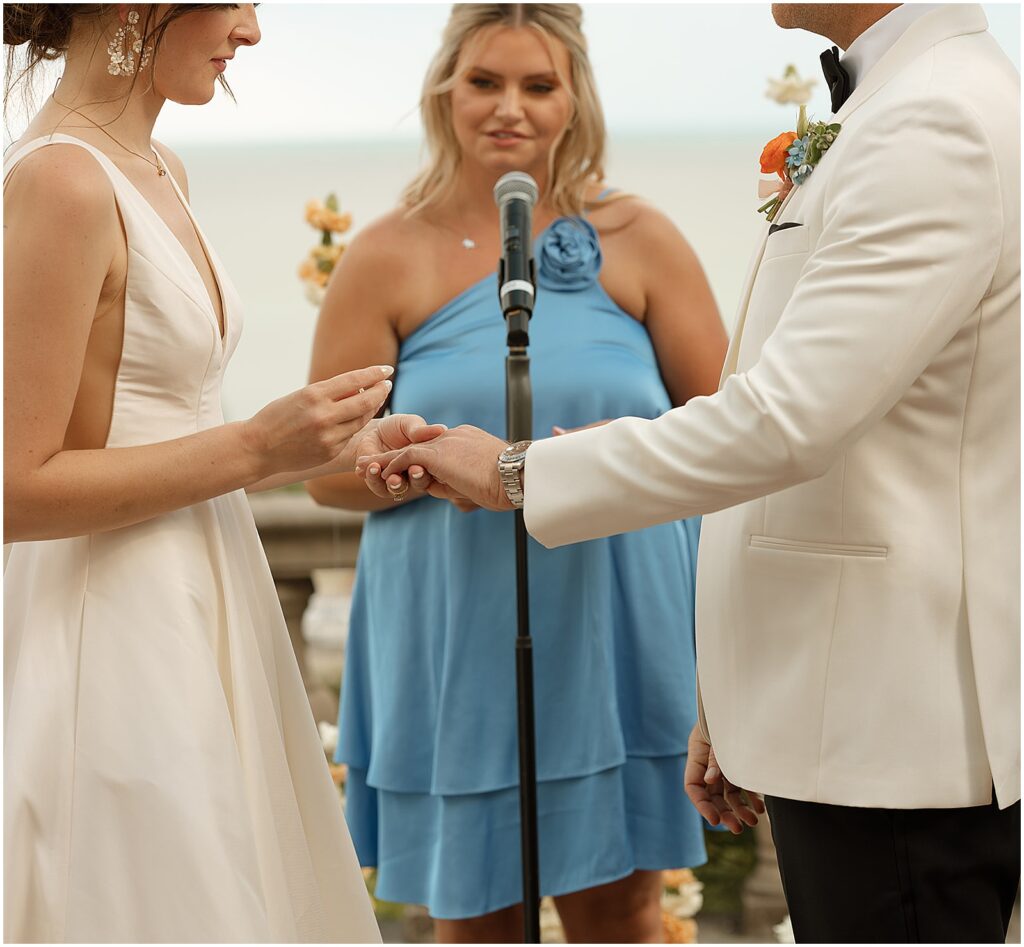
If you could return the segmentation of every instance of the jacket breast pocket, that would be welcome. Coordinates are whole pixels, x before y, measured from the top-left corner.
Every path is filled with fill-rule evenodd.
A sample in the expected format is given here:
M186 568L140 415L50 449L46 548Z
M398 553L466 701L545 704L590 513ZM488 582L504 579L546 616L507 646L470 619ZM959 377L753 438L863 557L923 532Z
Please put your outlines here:
M761 262L762 267L768 261L788 255L807 252L809 248L809 228L796 222L786 222L773 225L774 229L768 236Z

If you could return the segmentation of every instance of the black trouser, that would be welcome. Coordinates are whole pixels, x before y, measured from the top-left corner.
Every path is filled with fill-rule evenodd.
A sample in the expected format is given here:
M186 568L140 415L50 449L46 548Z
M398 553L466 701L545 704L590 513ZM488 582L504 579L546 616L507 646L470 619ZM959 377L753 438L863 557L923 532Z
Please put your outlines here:
M1020 802L1000 812L995 803L973 808L893 810L846 807L768 797L766 801L796 942L831 943L1004 943L1020 877Z

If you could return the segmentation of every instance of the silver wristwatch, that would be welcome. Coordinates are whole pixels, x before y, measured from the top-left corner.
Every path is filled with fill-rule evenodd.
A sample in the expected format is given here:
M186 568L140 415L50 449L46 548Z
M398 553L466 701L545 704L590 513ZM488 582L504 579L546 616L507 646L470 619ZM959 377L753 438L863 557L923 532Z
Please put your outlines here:
M513 507L520 509L524 506L523 473L526 454L527 450L532 442L528 440L513 443L501 453L498 460L498 470L506 495Z

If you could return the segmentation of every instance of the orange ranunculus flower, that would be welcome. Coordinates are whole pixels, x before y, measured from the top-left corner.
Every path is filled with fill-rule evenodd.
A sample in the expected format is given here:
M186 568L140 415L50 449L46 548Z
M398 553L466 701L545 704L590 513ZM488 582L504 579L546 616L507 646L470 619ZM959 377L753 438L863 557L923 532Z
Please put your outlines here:
M763 150L760 159L760 166L762 173L776 173L781 178L785 179L785 164L788 150L797 137L796 132L784 132L768 143Z

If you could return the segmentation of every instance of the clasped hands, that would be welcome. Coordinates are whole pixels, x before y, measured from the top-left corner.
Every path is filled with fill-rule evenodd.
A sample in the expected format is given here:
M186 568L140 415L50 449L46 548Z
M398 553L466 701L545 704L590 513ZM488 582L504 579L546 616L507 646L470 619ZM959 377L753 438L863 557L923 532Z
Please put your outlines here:
M467 424L450 429L440 425L429 425L421 418L409 415L397 415L386 418L357 442L355 469L372 492L381 497L404 497L407 491L448 499L461 509L511 510L498 474L498 459L508 442ZM699 727L694 727L689 739L684 788L692 804L712 826L722 825L737 835L747 826L754 826L766 809L760 796L733 784L722 772L711 744L706 741Z
M469 424L450 429L440 425L427 425L423 419L412 415L393 415L380 424L391 424L392 437L381 439L381 426L357 441L355 470L375 495L395 499L424 494L450 501L463 512L481 508L498 511L513 509L499 478L498 458L509 443ZM551 432L556 436L573 432L556 426ZM586 428L608 423L601 421Z
M479 507L492 510L507 510L512 508L502 487L498 473L498 457L507 445L505 441L469 425L448 429L441 425L427 425L423 419L412 415L392 415L357 439L355 470L375 495L393 499L425 494L453 502L459 509L470 510Z

